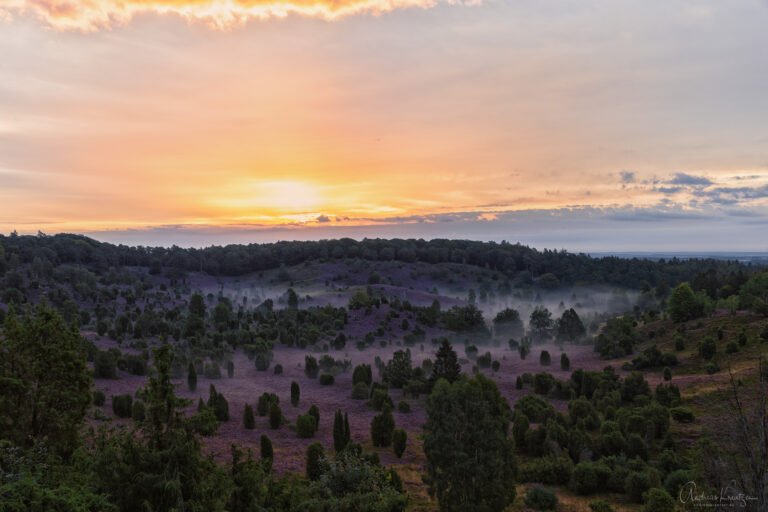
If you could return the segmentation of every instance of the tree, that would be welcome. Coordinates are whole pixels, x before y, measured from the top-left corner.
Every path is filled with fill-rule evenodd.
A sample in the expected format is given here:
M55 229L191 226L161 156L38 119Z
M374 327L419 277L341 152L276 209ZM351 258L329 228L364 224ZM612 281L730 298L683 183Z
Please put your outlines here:
M573 308L564 311L557 325L557 339L560 341L566 341L573 342L578 340L586 334L586 330L579 316Z
M372 370L370 364L361 364L356 366L353 371L352 380L353 386L359 383L363 383L367 386L370 386L372 382Z
M342 414L340 410L337 410L334 417L333 433L334 447L335 451L338 452L342 451L350 443L349 434L349 425L347 416Z
M487 512L502 510L515 499L514 479L515 463L512 442L506 437L512 412L493 381L480 374L471 379L461 379L451 384L444 380L438 381L427 401L427 421L424 428L424 449L427 459L427 473L425 478L431 494L437 497L441 511L448 512L468 510Z
M409 350L405 351L399 350L393 354L393 358L388 362L384 373L385 379L393 388L400 389L411 379L413 372L411 360L411 355Z
M298 437L303 438L310 438L314 436L317 426L315 420L315 418L308 414L299 415L296 422L296 430Z
M264 433L260 438L260 451L262 460L272 460L274 456L273 446L271 441L269 437Z
M493 320L495 334L501 336L509 336L515 338L521 337L524 333L524 327L518 311L511 308L506 308L497 313Z
M540 364L545 366L549 366L551 363L551 357L548 351L546 350L542 350L540 354Z
M290 390L291 396L291 403L294 407L298 406L300 399L300 388L298 382L292 381Z
M307 377L312 378L316 378L319 372L319 366L316 358L308 354L305 358L305 366L304 371Z
M308 446L306 454L306 477L310 480L319 480L321 473L321 463L324 458L324 450L322 444L315 442Z
M678 323L683 322L701 317L704 313L704 306L687 282L683 282L674 289L668 301L668 310L670 317L673 321Z
M276 402L271 402L269 408L269 424L272 429L277 429L281 427L282 421L282 414L281 410L279 406Z
M764 316L768 316L768 271L755 274L742 286L740 293L740 303L741 307L751 310Z
M399 458L401 458L405 450L407 442L407 434L405 430L401 429L394 429L392 439L394 454Z
M190 361L188 366L187 385L190 392L195 392L197 384L197 374L194 363Z
M385 404L380 414L373 417L371 424L371 438L374 447L387 447L391 445L392 441L393 432L395 428L395 421L393 416L391 407L389 404Z
M458 358L456 353L447 339L443 339L440 347L437 351L430 378L430 383L434 385L439 379L444 379L452 383L459 379L461 375L461 367L458 362Z
M251 430L255 428L255 420L253 408L250 404L246 404L244 411L244 428Z
M561 355L560 362L561 370L567 371L570 370L570 361L566 353L562 353Z
M132 431L118 430L111 433L103 432L95 439L93 450L94 463L93 472L98 491L108 495L119 510L142 510L150 503L154 512L169 512L180 510L223 510L228 495L226 474L208 457L203 455L193 419L185 417L184 409L188 403L175 395L171 375L171 346L164 345L154 350L154 370L143 393L146 405L146 418Z
M550 329L552 328L553 322L550 311L545 307L541 306L537 306L530 315L530 324L532 331L533 337L538 340L541 341L549 338Z
M69 455L78 445L78 432L92 398L91 387L92 381L86 365L86 356L82 348L82 339L75 329L66 325L59 313L43 304L19 320L12 310L5 319L4 332L0 337L0 425L2 436L18 445L27 447L43 439L54 454Z

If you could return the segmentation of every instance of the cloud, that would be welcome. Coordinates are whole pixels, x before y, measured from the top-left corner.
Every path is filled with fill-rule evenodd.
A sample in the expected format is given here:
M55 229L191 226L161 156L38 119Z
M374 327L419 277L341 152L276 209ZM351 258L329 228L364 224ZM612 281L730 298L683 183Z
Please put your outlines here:
M672 179L666 183L674 185L693 186L708 186L713 184L713 182L707 178L702 176L697 176L684 173L676 173Z
M317 222L320 223L327 223L331 222L331 218L326 215L319 215L316 219Z
M626 170L620 172L620 179L623 184L627 184L634 183L636 179L636 177L635 172L631 171L626 171Z
M121 0L5 0L0 7L0 19L9 19L15 14L32 14L50 27L63 30L93 31L127 23L136 16L147 13L163 15L175 15L190 21L199 21L219 29L226 29L253 21L297 15L331 20L362 13L379 14L405 8L430 8L445 0ZM462 3L452 1L448 3Z

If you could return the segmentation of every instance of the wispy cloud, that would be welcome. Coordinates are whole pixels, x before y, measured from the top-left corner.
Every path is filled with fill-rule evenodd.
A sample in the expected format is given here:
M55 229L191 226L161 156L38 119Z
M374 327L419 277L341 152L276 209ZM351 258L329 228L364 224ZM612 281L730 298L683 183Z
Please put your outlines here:
M701 176L697 176L689 174L683 173L676 173L672 179L667 183L674 185L697 186L708 186L714 184L711 180L705 177Z
M6 0L0 7L0 19L10 18L15 14L31 13L54 29L92 31L127 23L138 15L149 13L164 15L175 15L188 20L202 22L220 30L245 24L251 21L299 15L330 20L361 13L380 14L403 8L430 8L444 0L124 0L120 1L106 0Z

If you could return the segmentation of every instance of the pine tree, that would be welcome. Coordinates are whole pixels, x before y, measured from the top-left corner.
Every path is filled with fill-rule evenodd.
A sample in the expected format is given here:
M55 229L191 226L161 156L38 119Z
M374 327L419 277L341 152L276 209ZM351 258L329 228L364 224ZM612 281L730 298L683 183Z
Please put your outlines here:
M271 440L267 435L263 434L260 438L260 443L261 459L266 460L272 460L274 456L273 446Z
M272 402L269 409L269 424L272 429L277 429L281 427L282 421L282 413L280 408L277 403Z
M335 451L338 452L342 451L347 445L349 441L347 435L348 421L345 426L345 417L340 410L337 410L334 417L333 433L334 447Z
M405 430L401 429L395 429L392 436L393 448L395 455L399 458L401 458L405 450L407 442L407 434Z
M351 441L351 434L348 417L347 413L344 413L344 429L346 444L344 445L348 445Z
M458 358L449 341L444 338L436 354L436 358L432 369L432 373L430 377L430 382L432 385L442 378L452 382L458 380L461 375L461 367L458 362Z
M251 430L255 428L255 419L253 409L250 404L246 404L244 411L244 428Z
M192 361L190 361L188 367L187 384L190 392L195 392L197 384L197 373L194 365Z
M294 407L298 406L300 399L300 388L297 382L293 381L291 384L291 403Z
M377 415L372 419L371 426L371 435L373 446L378 447L388 447L391 445L393 432L395 428L395 423L391 408L388 404L385 404L381 413Z
M321 474L321 461L324 457L323 445L316 441L308 446L306 457L306 475L309 480L318 480Z

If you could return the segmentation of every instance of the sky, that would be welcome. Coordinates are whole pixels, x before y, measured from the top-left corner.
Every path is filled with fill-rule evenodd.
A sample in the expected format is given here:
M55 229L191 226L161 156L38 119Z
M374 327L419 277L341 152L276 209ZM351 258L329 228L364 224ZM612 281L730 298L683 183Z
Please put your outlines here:
M106 241L132 244L196 246L295 239L397 237L501 240L575 251L768 251L768 0L454 0L0 0L0 233L79 232Z

